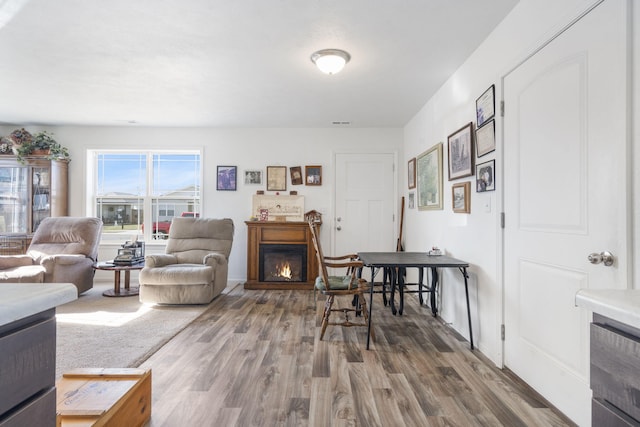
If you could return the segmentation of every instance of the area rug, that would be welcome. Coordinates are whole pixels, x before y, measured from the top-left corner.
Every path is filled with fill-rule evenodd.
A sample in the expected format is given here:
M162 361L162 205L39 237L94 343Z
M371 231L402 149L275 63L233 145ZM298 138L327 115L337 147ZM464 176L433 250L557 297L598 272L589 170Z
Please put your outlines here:
M137 296L123 297L106 297L102 295L103 291L112 288L113 284L104 284L96 283L92 289L82 295L75 301L59 306L56 311L57 329L56 379L60 378L62 374L76 368L117 368L136 367L206 310L209 305L159 306L141 304Z

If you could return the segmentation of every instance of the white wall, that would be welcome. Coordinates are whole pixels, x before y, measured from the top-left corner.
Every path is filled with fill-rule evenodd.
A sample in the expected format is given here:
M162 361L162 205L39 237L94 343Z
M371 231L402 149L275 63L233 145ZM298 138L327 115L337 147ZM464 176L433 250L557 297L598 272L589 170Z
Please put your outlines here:
M632 128L628 131L632 138L631 145L632 149L631 158L632 165L640 165L640 5L636 2L632 2L633 8L631 18L634 26L632 44L633 54L633 62L631 74L631 83L633 90L631 110L632 118L630 121ZM632 225L634 230L633 239L633 288L640 289L640 197L636 196L640 193L640 171L634 167L629 168L633 172L632 199L634 212Z
M444 159L444 209L440 211L407 210L405 250L427 250L433 245L440 245L449 255L471 262L470 291L474 337L481 351L498 365L502 365L502 348L500 338L500 325L502 320L500 254L501 236L500 215L502 191L501 184L501 119L499 115L499 102L502 97L499 79L597 0L579 0L558 2L554 0L521 0L508 16L426 104L404 128L404 163L441 141L445 144ZM477 162L496 159L496 191L481 193L471 190L471 214L455 214L451 208L451 184L448 180L446 137L470 121L475 123L475 101L491 84L496 84L496 128L497 148L495 152L481 157ZM455 271L444 271L442 317L464 336L468 337L464 288L460 274ZM474 189L476 177L468 177L453 182L471 181ZM634 75L637 100L639 78L637 71ZM402 192L407 193L405 176ZM638 22L639 11L635 10L635 21ZM639 185L640 177L635 176L635 184ZM635 111L635 124L640 122ZM637 127L634 133L638 141ZM640 159L640 154L636 153L636 160Z
M287 166L323 165L322 186L291 185L288 177L287 190L297 190L299 195L305 196L305 211L314 209L324 213L329 218L333 208L333 189L334 181L332 160L334 152L400 152L402 144L402 129L233 129L189 128L102 127L44 127L54 133L57 141L69 148L72 156L69 173L69 215L82 216L87 214L86 207L92 203L86 197L86 150L102 148L185 148L204 149L203 164L204 171L202 212L204 216L217 218L228 217L233 219L236 227L233 247L230 259L229 280L244 281L246 277L246 226L244 222L251 216L252 196L258 190L266 190L265 186L245 185L240 178L237 191L216 191L216 165L236 165L240 176L245 169L262 169L266 174L266 166L278 165ZM112 259L118 246L102 244L99 256L101 260ZM163 242L147 242L147 253L163 251ZM101 280L113 280L111 272L98 272L96 279ZM0 135L6 135L19 126L2 126L0 130ZM332 248L328 240L330 233L323 233L324 247ZM25 126L28 131L37 132L43 128ZM132 276L132 283L138 283L135 272Z

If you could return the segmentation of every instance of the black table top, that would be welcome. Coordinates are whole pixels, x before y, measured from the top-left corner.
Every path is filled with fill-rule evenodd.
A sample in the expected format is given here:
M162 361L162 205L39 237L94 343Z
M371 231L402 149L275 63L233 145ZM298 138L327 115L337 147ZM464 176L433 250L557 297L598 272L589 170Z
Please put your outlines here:
M119 271L132 270L139 270L144 268L145 264L144 260L138 263L130 264L116 264L111 260L109 261L99 262L94 264L92 268L99 270L115 270Z
M464 268L469 267L469 263L464 261L443 255L430 255L426 252L358 252L358 256L365 266L370 267L457 267Z

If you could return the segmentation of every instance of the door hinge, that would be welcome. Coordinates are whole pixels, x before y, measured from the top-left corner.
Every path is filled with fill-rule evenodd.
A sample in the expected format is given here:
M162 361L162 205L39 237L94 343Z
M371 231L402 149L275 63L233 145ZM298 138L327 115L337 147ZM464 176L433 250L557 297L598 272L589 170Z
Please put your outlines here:
M500 217L500 227L504 229L505 227L505 213L503 212L501 212Z
M505 326L503 323L501 326L501 340L504 341L505 339Z
M502 99L502 101L500 101L500 113L501 117L504 117L505 113L505 103Z

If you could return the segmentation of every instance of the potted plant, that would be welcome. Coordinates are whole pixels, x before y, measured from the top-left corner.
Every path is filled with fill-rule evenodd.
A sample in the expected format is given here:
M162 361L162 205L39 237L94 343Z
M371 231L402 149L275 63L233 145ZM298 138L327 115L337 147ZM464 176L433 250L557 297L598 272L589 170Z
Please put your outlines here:
M33 135L31 142L32 150L31 154L36 155L48 155L52 144L56 143L55 139L53 138L53 134L50 134L45 131L43 131Z
M25 157L32 155L40 155L45 157L50 160L70 160L70 155L68 149L60 144L53 138L53 134L45 131L35 133L30 140L24 142L15 149L17 158L21 163L25 163Z

